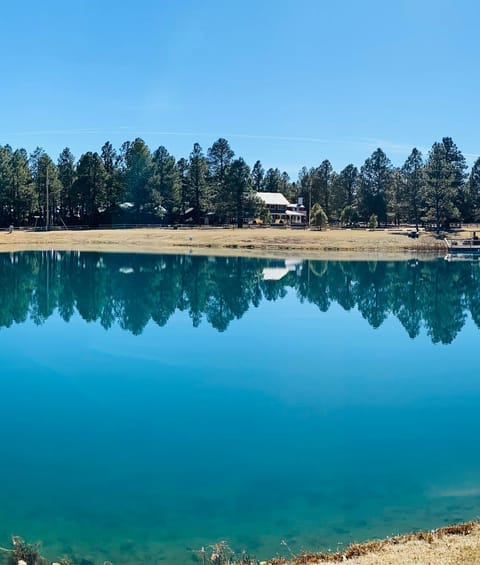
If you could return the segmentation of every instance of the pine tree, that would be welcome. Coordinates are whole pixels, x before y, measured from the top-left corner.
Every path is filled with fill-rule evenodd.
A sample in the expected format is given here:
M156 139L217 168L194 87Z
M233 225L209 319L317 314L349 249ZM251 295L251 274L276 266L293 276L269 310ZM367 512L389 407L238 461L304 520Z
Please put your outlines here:
M10 146L6 145L7 146L0 146L0 220L2 225L9 225L13 221L11 212L12 204L12 170L11 166L12 150Z
M13 211L12 223L16 225L23 225L28 223L29 218L34 212L36 205L36 197L28 162L28 157L27 152L23 149L17 149L13 154L11 160L12 197Z
M237 227L241 228L246 219L255 215L257 203L249 168L243 159L240 158L233 161L226 171L225 184L224 192L221 194L223 204L226 208L226 214L235 219Z
M263 190L266 192L271 192L273 193L282 192L282 187L284 186L284 182L282 178L282 174L278 168L269 168L266 172L263 181Z
M252 171L252 180L254 189L257 193L263 190L263 186L264 176L265 172L260 161L258 159L254 165Z
M124 168L123 175L127 196L133 204L136 221L145 220L148 215L154 213L158 208L160 204L158 193L154 193L154 169L149 148L142 139L136 138L132 143L124 144Z
M359 177L359 212L365 222L373 213L377 216L380 222L386 222L387 218L387 196L392 179L392 166L390 161L379 147L365 162L361 169Z
M408 207L408 213L409 221L413 221L418 232L420 213L421 201L424 190L424 175L422 155L418 149L414 148L402 167L401 172L405 188L405 196Z
M333 173L332 180L332 204L333 214L344 223L352 223L355 213L356 196L357 190L358 174L358 170L354 165L350 164L337 174Z
M311 169L310 171L304 166L300 171L298 175L298 195L302 200L307 212L307 216L309 216L312 202L312 178Z
M455 208L454 201L455 194L453 184L455 181L455 172L451 163L447 158L447 152L443 143L434 143L430 152L425 168L425 176L426 182L424 194L426 209L426 217L427 221L434 221L436 226L437 233L439 233L442 223L447 223L453 217L458 215L458 210Z
M74 188L75 178L75 160L69 148L65 148L60 155L57 162L58 176L61 186L61 191L60 214L62 218L73 218L75 209L78 205Z
M400 170L398 168L394 168L392 172L391 182L387 196L388 215L391 220L393 220L394 225L398 226L401 222L407 218L408 214L408 200L406 196L406 188L404 180Z
M79 197L79 205L81 221L93 226L97 223L98 213L104 208L106 201L106 190L105 192L106 174L105 170L101 157L96 153L88 152L81 156L77 165L76 174L75 189Z
M42 148L37 147L34 152L30 155L30 165L34 186L38 209L38 215L41 219L42 224L46 227L56 224L59 220L58 216L61 200L61 192L62 186L58 178L58 169L52 160Z
M155 189L158 193L160 198L161 204L166 211L167 217L170 221L178 216L180 209L180 197L179 174L174 157L169 154L165 147L162 146L153 152L152 160L154 168L155 185Z
M471 220L470 212L471 210L471 205L469 198L466 172L467 168L466 159L450 137L443 137L442 142L445 149L445 159L450 164L452 171L451 187L453 194L453 202L458 212L460 217L468 221Z
M314 202L319 204L326 215L328 219L330 219L332 206L332 199L333 169L329 160L324 160L315 170L312 181L312 189L314 196Z
M211 207L219 214L221 214L221 195L224 191L225 187L225 181L227 170L233 159L234 153L226 139L220 138L207 150L208 176L208 180L209 188L208 195Z
M184 158L180 158L177 163L176 166L179 182L179 197L180 201L179 208L180 216L184 218L186 211L190 206L193 201L193 194L190 185L188 176L189 166L188 161Z
M472 207L471 213L472 219L476 222L480 221L480 158L478 158L473 165L469 176L468 183L468 189L470 196L470 200Z
M189 159L188 173L187 175L191 193L193 197L193 201L191 204L193 208L193 219L196 224L200 224L200 219L205 208L208 204L207 193L207 184L206 180L207 170L207 163L201 147L198 143L195 143Z
M102 147L101 152L101 158L105 172L105 194L106 206L111 212L124 201L125 196L124 192L125 186L122 180L120 165L122 158L115 150L110 142L107 141Z
M231 162L234 156L234 153L226 139L221 138L216 141L213 144L207 151L207 157L209 177L211 179L216 183L220 184L224 181L227 169Z

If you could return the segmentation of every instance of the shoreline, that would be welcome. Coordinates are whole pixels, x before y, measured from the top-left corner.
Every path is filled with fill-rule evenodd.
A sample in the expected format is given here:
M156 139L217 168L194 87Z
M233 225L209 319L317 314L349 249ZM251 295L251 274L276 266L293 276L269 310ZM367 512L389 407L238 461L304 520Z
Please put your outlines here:
M232 552L226 540L205 546L198 550L188 550L197 555L196 563L214 563L222 565L334 565L342 562L351 565L476 565L480 562L480 520L445 525L437 529L416 531L385 538L350 544L344 551L311 553L304 551L297 554L292 552L286 543L282 542L291 554L289 558L279 556L266 560L260 560L245 553ZM0 562L5 563L14 560L19 562L27 556L32 557L36 555L36 563L44 565L58 565L65 563L93 562L94 557L82 548L71 549L75 554L61 558L52 556L51 547L49 559L41 554L41 542L30 543L15 534L11 539L11 547L4 541L0 551ZM105 548L102 559L109 558L114 559L119 556ZM160 545L148 551L148 559L162 550ZM137 563L141 561L131 561L128 555L124 555L124 563ZM82 553L89 557L81 558Z
M131 228L133 229L70 230L39 232L17 230L12 233L0 232L0 252L14 252L42 250L153 253L258 257L297 257L322 260L330 259L403 260L422 257L427 259L446 255L447 251L444 241L435 237L431 232L420 232L418 239L407 238L408 230L395 229L381 230L330 230L318 231L270 228L254 229L191 228L185 229L147 228Z
M449 565L474 565L480 563L480 521L471 521L452 525L429 531L414 532L383 539L351 544L345 551L333 553L303 553L288 559L282 558L276 558L260 563L266 565L331 565L341 562L346 562L352 565Z

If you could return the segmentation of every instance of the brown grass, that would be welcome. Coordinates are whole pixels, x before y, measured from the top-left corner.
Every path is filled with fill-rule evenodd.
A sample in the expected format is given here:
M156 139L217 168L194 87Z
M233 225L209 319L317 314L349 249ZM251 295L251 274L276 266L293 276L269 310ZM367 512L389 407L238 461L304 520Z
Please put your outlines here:
M268 561L268 565L307 565L320 564L325 565L346 562L350 565L467 565L480 564L480 522L468 522L461 524L448 526L436 530L416 532L376 541L352 544L344 552L330 553L305 553L291 559L276 559Z
M446 248L442 239L437 239L431 232L421 232L418 240L407 237L408 230L373 230L355 229L314 231L283 228L205 229L172 229L149 228L145 229L32 232L16 230L12 233L0 232L0 251L12 251L46 249L92 251L156 252L186 252L200 254L213 253L218 254L253 255L300 254L320 258L335 253L346 256L351 253L363 252L370 255L385 254L396 254L413 255L426 252L446 253Z

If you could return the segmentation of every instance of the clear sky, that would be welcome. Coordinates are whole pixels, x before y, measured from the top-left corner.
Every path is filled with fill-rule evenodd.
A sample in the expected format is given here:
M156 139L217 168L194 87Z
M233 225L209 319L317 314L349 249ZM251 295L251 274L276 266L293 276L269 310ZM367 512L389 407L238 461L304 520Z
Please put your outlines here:
M87 150L98 151L107 139L118 148L123 141L141 136L152 149L164 144L177 158L188 155L197 140L205 150L219 137L226 137L237 156L243 156L251 165L259 158L266 167L277 166L295 177L301 166L315 166L328 157L337 171L351 162L360 166L376 147L382 147L395 165L402 163L414 145L425 151L444 136L451 136L471 163L480 154L479 123L480 75L480 3L476 0L139 0L135 2L104 0L2 2L0 21L0 44L2 79L0 83L0 142L31 150L40 145L56 160L60 151L68 145L77 158Z

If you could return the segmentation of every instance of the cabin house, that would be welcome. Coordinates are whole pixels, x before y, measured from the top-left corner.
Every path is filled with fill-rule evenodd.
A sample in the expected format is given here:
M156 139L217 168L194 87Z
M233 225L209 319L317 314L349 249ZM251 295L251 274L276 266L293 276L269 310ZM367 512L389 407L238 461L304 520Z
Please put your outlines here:
M257 192L256 195L263 203L266 208L269 212L272 223L298 224L305 223L306 219L306 215L305 208L299 204L290 204L283 194L270 192Z
M271 221L273 223L287 223L288 217L286 213L289 203L283 194L270 192L257 192L256 195L263 203L270 215Z

